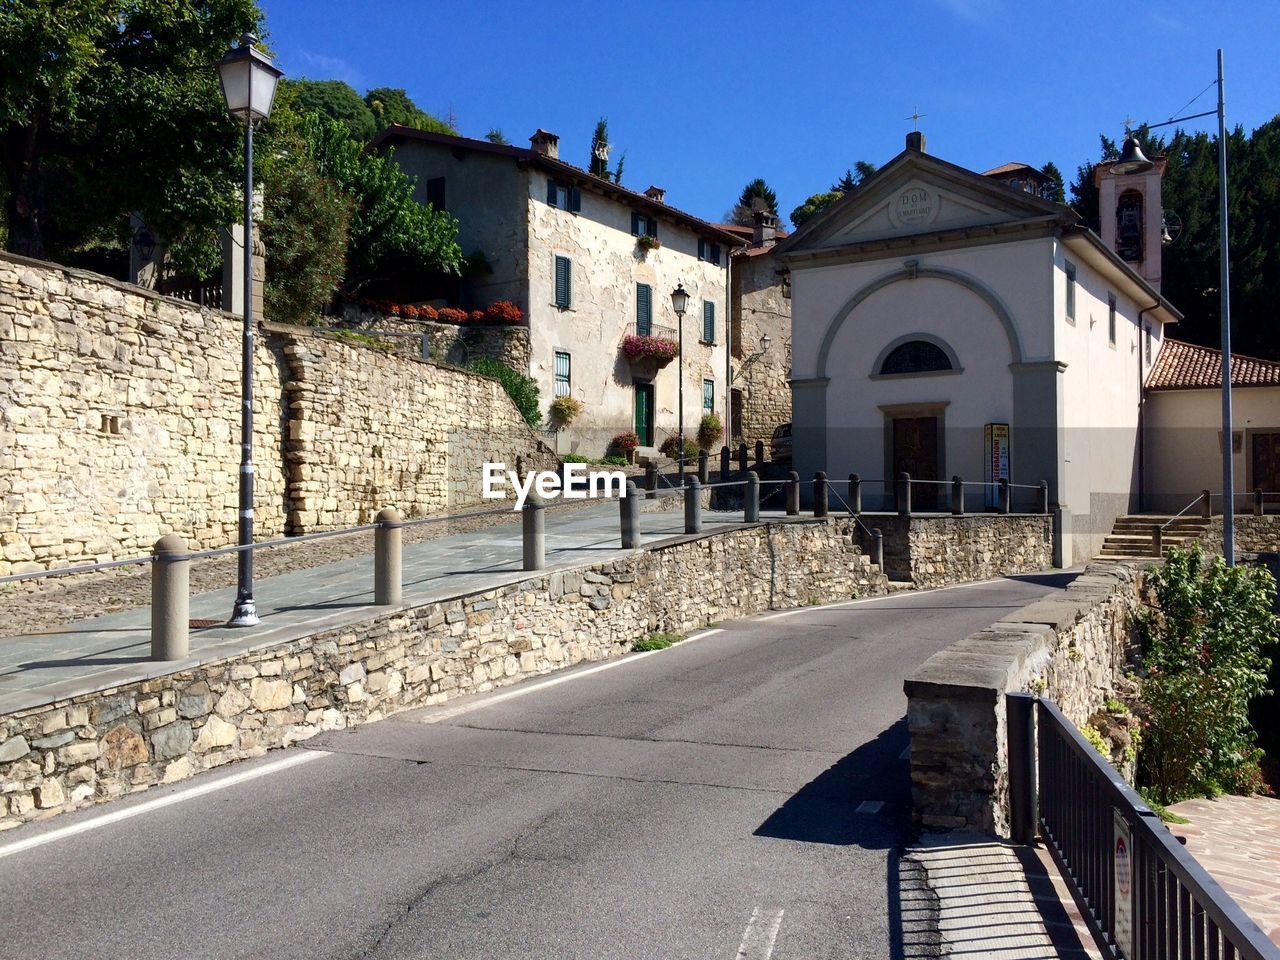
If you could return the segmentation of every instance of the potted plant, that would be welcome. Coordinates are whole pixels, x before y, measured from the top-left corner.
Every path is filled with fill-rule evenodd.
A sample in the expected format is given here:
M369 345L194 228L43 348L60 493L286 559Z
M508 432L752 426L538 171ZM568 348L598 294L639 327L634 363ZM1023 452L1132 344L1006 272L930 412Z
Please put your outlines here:
M651 360L659 367L664 366L676 358L679 352L679 345L676 340L660 336L629 334L623 338L622 350L630 360Z
M681 439L679 434L670 434L663 442L659 448L659 452L670 459L675 460L679 459ZM697 444L691 439L686 438L683 443L684 449L684 460L686 464L697 462L699 450Z
M715 414L706 414L701 419L697 432L697 442L699 447L704 450L711 451L718 445L723 434L723 425L721 419Z
M568 427L582 412L584 405L582 401L571 396L566 395L555 398L550 405L549 411L552 422L559 428Z
M637 239L637 247L644 253L661 248L661 244L657 237L646 234L641 234Z
M639 445L639 436L634 432L626 432L616 435L612 440L609 447L625 457L628 463L634 463L636 451Z

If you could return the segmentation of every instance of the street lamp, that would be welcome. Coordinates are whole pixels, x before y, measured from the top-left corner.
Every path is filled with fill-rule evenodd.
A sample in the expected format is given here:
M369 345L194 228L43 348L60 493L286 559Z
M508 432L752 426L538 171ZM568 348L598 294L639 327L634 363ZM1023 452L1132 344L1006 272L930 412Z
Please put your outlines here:
M229 113L245 121L244 156L245 167L243 228L244 260L242 371L241 451L238 544L244 548L253 544L253 402L252 379L254 354L252 230L253 208L253 122L269 116L278 80L283 74L266 55L255 49L256 36L245 32L239 45L216 64ZM229 626L251 626L259 623L253 592L253 551L241 549L238 555L237 597Z
M689 295L680 282L677 287L671 294L672 307L677 317L678 341L678 421L679 471L681 486L684 482L685 468L685 440L683 432L684 421L683 390L684 383L683 370L683 318L687 310Z
M1228 566L1234 566L1234 476L1233 455L1229 273L1227 167L1222 48L1217 49L1217 109L1146 125L1149 130L1216 114L1218 125L1218 179L1219 191L1221 351L1222 407L1223 539L1224 557ZM1154 164L1144 156L1136 138L1126 129L1126 138L1120 158L1112 166L1112 172L1119 174L1140 173L1151 169Z

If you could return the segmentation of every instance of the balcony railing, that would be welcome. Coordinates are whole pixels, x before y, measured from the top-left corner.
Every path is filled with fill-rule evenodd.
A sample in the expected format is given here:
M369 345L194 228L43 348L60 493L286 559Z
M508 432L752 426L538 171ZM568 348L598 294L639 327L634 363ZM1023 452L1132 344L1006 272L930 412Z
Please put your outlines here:
M674 328L649 324L644 325L632 323L627 325L624 335L631 336L648 336L664 338L674 340L678 340L678 331Z

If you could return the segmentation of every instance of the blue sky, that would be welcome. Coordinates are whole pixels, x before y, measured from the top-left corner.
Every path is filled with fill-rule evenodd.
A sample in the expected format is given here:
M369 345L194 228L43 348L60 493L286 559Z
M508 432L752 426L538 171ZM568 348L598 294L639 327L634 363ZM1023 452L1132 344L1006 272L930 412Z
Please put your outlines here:
M396 0L357 4L327 0L263 0L272 47L287 75L344 79L361 91L376 86L404 87L422 108L441 115L452 109L462 134L479 137L495 125L520 146L538 126L560 134L562 159L586 166L594 121L607 115L615 155L626 150L624 184L640 191L652 183L668 188L667 202L707 219L720 219L748 180L761 175L776 189L783 217L810 194L821 191L858 158L881 164L900 151L917 105L930 152L979 171L1009 160L1057 163L1069 181L1079 161L1097 157L1099 131L1121 136L1125 116L1153 121L1214 108L1214 90L1176 113L1215 79L1217 46L1225 50L1228 122L1251 130L1280 112L1280 4L1273 0L1148 0L1049 2L1038 0L848 0L844 3L686 0L623 3ZM1212 116L1188 126L1213 126Z

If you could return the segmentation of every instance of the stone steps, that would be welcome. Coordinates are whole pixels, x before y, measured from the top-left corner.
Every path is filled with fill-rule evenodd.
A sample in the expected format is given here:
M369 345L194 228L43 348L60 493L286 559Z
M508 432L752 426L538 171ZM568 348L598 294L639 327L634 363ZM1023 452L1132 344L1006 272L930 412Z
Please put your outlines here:
M1099 557L1105 559L1131 559L1154 558L1158 556L1154 543L1156 529L1162 529L1162 542L1165 548L1176 546L1181 547L1200 539L1207 530L1210 522L1198 516L1181 516L1177 517L1146 515L1128 515L1117 518L1112 533L1105 538Z

